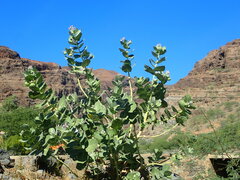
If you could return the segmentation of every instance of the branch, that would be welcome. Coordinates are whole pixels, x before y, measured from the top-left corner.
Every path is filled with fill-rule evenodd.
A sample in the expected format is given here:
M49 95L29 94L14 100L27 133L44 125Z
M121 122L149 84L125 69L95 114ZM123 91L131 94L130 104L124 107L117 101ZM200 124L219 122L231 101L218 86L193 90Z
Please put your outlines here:
M131 100L133 100L133 92L131 80L130 73L128 71L128 76L129 80L127 81L129 81L129 85L130 91Z
M178 126L178 124L175 124L175 125L162 133L157 135L151 136L140 136L140 135L137 137L142 138L153 138L161 136L167 133L172 130Z
M78 85L81 91L82 91L86 98L88 98L88 96L82 87L81 83L79 79L77 79Z
M171 161L167 161L170 160L170 159L171 158L167 159L163 162L157 163L153 162L155 163L149 163L145 165L150 166L152 166L157 165L162 166L166 164L170 164L173 162Z
M72 170L66 163L63 162L65 161L63 161L56 156L54 155L50 155L53 157L58 161L67 167L68 170L72 173L78 178L80 177L74 172Z
M228 154L227 151L224 150L224 147L218 136L216 131L211 121L207 116L201 108L201 111L207 121L209 122L210 126L213 130L213 131L218 143L219 143L220 146L222 151L222 155L225 153L227 157L231 159L231 155Z

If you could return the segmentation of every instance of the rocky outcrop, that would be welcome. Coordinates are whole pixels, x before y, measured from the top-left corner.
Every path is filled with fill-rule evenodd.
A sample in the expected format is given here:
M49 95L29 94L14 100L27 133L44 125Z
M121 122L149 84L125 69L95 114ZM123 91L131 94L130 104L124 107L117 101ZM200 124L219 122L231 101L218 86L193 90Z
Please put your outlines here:
M217 97L226 97L226 91L228 95L233 97L237 95L236 93L240 91L240 39L237 39L219 48L218 50L214 50L208 53L206 57L196 63L192 71L185 77L175 84L168 87L169 101L173 100L177 101L184 95L189 94L197 98L204 99L204 103L207 99ZM0 46L0 102L8 96L13 95L17 96L19 99L21 104L26 105L33 103L28 97L28 93L29 89L24 86L24 81L23 72L30 66L36 67L43 75L48 86L54 89L59 96L70 93L79 92L75 79L68 71L69 71L68 67L62 67L55 63L49 63L32 60L20 57L18 53L4 46ZM93 72L97 78L101 80L103 89L107 89L111 85L111 82L118 73L103 69L93 70Z
M30 105L34 102L28 98L28 94L29 90L28 88L24 86L24 78L23 74L26 69L31 66L36 68L40 71L49 87L53 88L57 93L58 96L62 96L63 94L67 94L75 92L80 92L75 82L74 76L67 72L69 71L68 67L62 67L55 63L50 63L37 61L24 58L21 58L18 53L4 46L0 46L0 102L7 97L12 95L16 95L22 105ZM92 71L96 74L96 77L100 79L102 83L105 88L111 84L111 82L117 74L117 72L100 69Z
M235 41L230 42L216 50L211 51L206 57L196 63L192 71L186 77L182 79L173 86L176 88L188 88L186 87L195 88L205 88L209 86L225 87L232 86L240 85L240 70L239 72L240 66L240 39L233 40Z
M209 52L207 56L201 60L196 63L192 71L185 77L173 85L168 87L168 95L169 101L176 101L186 94L190 94L197 103L202 106L208 106L207 104L209 103L213 105L225 101L229 100L235 97L239 97L240 89L240 39L237 39L231 42L230 42L216 50Z
M14 160L10 158L10 155L7 151L0 149L0 174L3 174L4 172L4 168L10 168L14 167L14 162L15 162Z
M0 46L0 58L6 58L15 59L19 59L20 57L20 55L16 52L9 49L8 47L4 46Z

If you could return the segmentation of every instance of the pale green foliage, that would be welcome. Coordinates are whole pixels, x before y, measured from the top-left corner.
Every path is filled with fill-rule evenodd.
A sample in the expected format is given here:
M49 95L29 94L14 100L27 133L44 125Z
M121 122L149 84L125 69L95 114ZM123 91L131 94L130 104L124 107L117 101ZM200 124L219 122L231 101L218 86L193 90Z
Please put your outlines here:
M161 122L167 123L169 119L175 119L178 124L183 124L187 117L191 113L189 109L193 109L192 102L190 97L184 97L179 103L179 110L173 107L171 111L166 109L168 105L164 99L166 91L164 84L170 79L169 74L165 72L165 67L160 65L165 59L162 55L166 52L166 48L159 45L155 46L152 53L156 60L150 59L151 66L145 66L145 71L153 75L152 81L147 78L142 77L133 79L130 78L130 73L132 69L131 60L135 57L131 54L130 45L132 42L125 39L120 40L122 47L120 50L125 60L121 61L123 63L122 70L128 74L128 77L118 75L112 83L112 86L107 93L107 97L103 98L103 94L100 88L100 81L94 75L91 69L87 68L93 57L87 50L83 43L81 30L71 26L69 33L69 43L73 46L70 48L66 48L64 53L69 66L71 68L70 72L76 75L80 92L75 94L71 94L58 99L54 94L52 90L47 88L39 72L34 69L29 69L25 74L25 79L26 85L32 90L28 93L31 98L35 98L43 100L42 107L44 110L35 120L39 127L22 133L23 141L25 135L32 134L32 139L27 140L29 147L37 154L42 154L45 156L53 156L60 153L69 154L78 164L80 168L84 168L89 176L95 179L101 179L105 177L109 179L139 179L143 177L150 179L156 179L159 177L170 177L171 173L165 166L154 166L162 158L160 153L156 153L150 164L146 163L139 151L138 142L142 132L146 127L155 126ZM126 91L122 84L128 80L130 90ZM83 88L80 76L85 76L85 83ZM164 112L159 110L165 108Z
M2 103L2 106L3 110L8 111L10 111L18 108L18 101L16 96L10 96L5 99L4 100Z

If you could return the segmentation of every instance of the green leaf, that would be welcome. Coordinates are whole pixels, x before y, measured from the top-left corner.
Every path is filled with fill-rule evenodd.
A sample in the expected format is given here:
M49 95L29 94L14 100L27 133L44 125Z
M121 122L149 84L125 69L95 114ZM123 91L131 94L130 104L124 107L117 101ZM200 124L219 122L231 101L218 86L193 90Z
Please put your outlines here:
M49 132L50 135L55 135L56 132L54 128L49 128L48 132Z
M64 95L63 97L61 97L58 103L59 110L60 109L61 109L65 107L66 107L66 99Z
M119 48L120 52L123 52L121 53L125 52L125 50L121 48Z
M173 106L171 106L172 110L177 113L178 113L178 110Z
M94 108L97 114L101 114L105 115L107 111L106 107L99 101L99 100L95 103Z
M151 180L158 180L162 179L163 174L159 168L155 167L154 166L151 170L150 176L151 174Z
M156 63L153 59L149 59L150 64L154 67Z
M135 55L132 54L128 55L128 57L129 58L133 59L135 57L133 56Z
M120 61L124 63L122 67L122 70L125 72L131 72L132 71L131 62L130 60L126 60L124 61Z
M152 74L154 74L155 73L153 69L147 65L144 66L146 72L148 72Z
M123 125L123 121L120 119L114 119L112 122L112 123L111 127L116 130L117 130L121 129Z
M157 58L159 58L159 56L156 52L152 51L152 55Z
M75 60L72 58L68 57L66 58L69 64L74 65L75 64Z
M47 135L45 139L45 141L43 145L44 147L47 143L48 145L48 142L49 140L54 138L55 137L51 135Z
M113 137L114 136L116 135L116 130L111 128L108 128L107 131L107 133L111 140Z
M164 174L165 177L168 177L172 175L172 172L168 171L165 171Z
M161 59L156 61L156 64L159 64L167 59L165 57L164 58L163 56Z
M50 146L50 145L49 143L45 149L44 147L43 155L46 156L49 150Z
M77 45L77 43L73 38L71 35L68 40L68 43L73 45Z
M164 111L168 118L170 119L172 116L170 112L168 111L170 110L165 109Z
M94 152L98 146L98 141L94 138L93 138L89 140L88 143L88 147L86 149L87 152L90 153Z
M126 58L130 57L128 55L128 51L124 51L123 50L122 55Z
M78 29L77 30L74 34L76 42L77 41L79 41L80 40L82 36L82 32Z
M90 61L91 60L88 59L84 60L81 64L81 66L85 68L86 67L90 64Z
M137 171L130 171L132 172L128 173L126 177L124 177L124 180L140 180L141 176L139 172Z
M178 103L180 108L184 111L185 111L185 108L187 104L184 100L180 100Z
M165 66L159 66L155 68L154 67L154 71L161 71L161 72L165 70Z
M134 102L130 102L132 103L130 107L129 113L132 113L137 107L136 103Z

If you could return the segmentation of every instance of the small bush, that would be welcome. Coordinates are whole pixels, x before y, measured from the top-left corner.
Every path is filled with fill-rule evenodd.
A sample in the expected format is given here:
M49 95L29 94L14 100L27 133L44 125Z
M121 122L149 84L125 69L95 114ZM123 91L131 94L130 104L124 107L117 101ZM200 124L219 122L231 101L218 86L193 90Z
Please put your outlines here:
M13 135L15 136L11 136L7 138L3 138L3 140L1 144L0 143L0 148L3 149L10 151L12 154L17 155L25 155L29 153L29 151L28 151L24 148L24 144L19 140L21 139L19 135Z
M19 104L17 99L16 96L10 96L6 98L2 103L2 109L6 111L10 111L14 110L18 108L18 104Z
M3 111L0 115L0 130L5 132L5 133L7 137L17 135L21 132L22 128L21 127L25 124L30 124L28 125L33 126L35 125L34 120L37 115L39 111L38 109L34 108L23 107L19 107L19 108L11 110L12 111Z
M35 126L34 120L40 110L35 108L23 107L17 107L19 108L14 109L16 108L7 109L10 111L6 111L6 109L2 109L0 115L0 131L3 131L5 134L2 136L0 136L1 140L0 141L0 148L12 151L12 153L16 155L19 154L26 154L29 152L24 149L23 143L19 141L21 139L19 135L20 133L23 129L24 124L29 124L31 128L32 127L36 127Z
M177 132L175 136L171 139L167 141L167 137L161 137L146 141L147 140L142 140L140 144L140 145L142 152L150 152L154 150L152 149L171 150L177 150L181 149L183 152L188 153L188 148L192 148L192 155L201 156L209 154L216 153L220 154L227 151L237 149L240 147L240 122L237 122L226 125L218 130L216 130L216 136L214 132L206 134L194 135L189 133L181 132Z
M239 103L234 101L228 101L230 102L226 102L222 105L224 105L224 109L229 112L232 111L233 111L234 107L239 106Z

